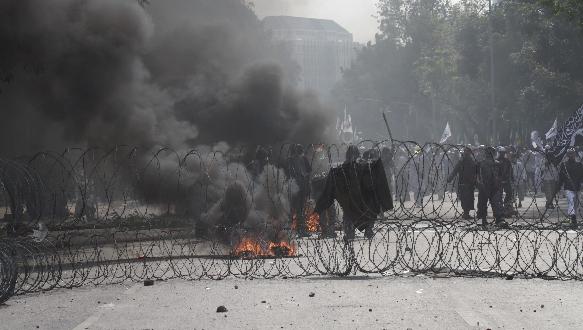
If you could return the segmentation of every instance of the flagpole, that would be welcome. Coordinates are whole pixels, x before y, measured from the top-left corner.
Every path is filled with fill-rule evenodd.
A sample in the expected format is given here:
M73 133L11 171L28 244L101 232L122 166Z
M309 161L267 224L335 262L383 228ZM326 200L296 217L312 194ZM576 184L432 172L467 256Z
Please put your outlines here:
M394 142L392 134L388 121L387 117L385 112L383 110L382 115L384 120L389 136L389 137L391 141L391 145L394 146Z

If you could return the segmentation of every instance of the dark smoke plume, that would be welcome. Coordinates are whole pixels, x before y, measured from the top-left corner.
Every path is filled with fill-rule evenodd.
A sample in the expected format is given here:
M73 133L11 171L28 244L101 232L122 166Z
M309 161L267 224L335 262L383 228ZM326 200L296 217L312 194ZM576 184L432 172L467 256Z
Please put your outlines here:
M129 170L122 176L141 199L149 203L173 205L177 213L189 214L197 221L215 225L239 208L227 192L243 186L248 191L242 204L249 208L240 218L250 226L258 227L267 221L280 227L286 219L287 195L295 190L293 181L274 182L263 177L252 184L244 166L222 156L212 161L179 160L190 149L196 149L201 153L216 152L222 155L234 147L254 150L255 145L326 142L330 133L330 115L314 95L296 90L297 66L278 48L272 46L252 10L241 0L153 0L144 5L134 0L0 0L0 156L9 157L44 150L62 150L69 146L110 148L119 145L136 146L142 153L131 159L138 164L120 166ZM159 152L154 163L151 155L161 147L171 147L175 152ZM271 168L265 172L284 179L280 169ZM67 197L59 201L62 209L66 208ZM130 169L144 169L136 176Z
M252 10L239 0L186 0L154 1L142 8L137 1L125 0L0 0L0 107L2 114L0 125L0 153L6 155L25 154L41 149L57 149L73 145L111 146L121 144L133 145L148 149L158 146L168 146L178 149L223 141L233 145L248 145L287 142L309 142L326 140L328 116L314 96L297 92L293 88L295 66L281 51L271 45Z

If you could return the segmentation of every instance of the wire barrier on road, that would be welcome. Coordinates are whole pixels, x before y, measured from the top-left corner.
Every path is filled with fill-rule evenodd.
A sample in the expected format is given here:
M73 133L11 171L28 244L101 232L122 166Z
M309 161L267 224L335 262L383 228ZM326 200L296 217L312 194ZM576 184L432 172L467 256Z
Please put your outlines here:
M301 277L319 275L379 274L387 277L429 272L441 276L514 276L580 280L583 276L583 248L581 232L562 226L567 217L565 198L559 193L556 198L543 195L545 185L555 177L556 169L543 155L532 151L523 152L515 166L511 207L505 210L508 227L482 226L477 220L463 220L455 180L447 181L460 157L461 147L430 144L421 146L412 142L384 143L366 141L361 144L367 152L359 162L366 165L381 157L395 208L386 212L379 212L371 235L345 239L342 227L342 208L338 205L332 208L332 230L324 236L319 222L305 235L298 235L294 206L303 190L306 203L302 210L310 210L321 191L320 187L330 170L343 162L346 146L305 146L305 155L311 166L312 189L303 189L289 169L291 147L283 146L277 151L267 149L268 162L248 162L247 151L205 146L185 153L162 148L153 154L126 147L110 149L68 150L59 154L46 152L15 160L0 160L0 212L4 235L0 240L0 303L15 295L56 289L154 279L197 279ZM482 158L479 151L474 153L477 162Z

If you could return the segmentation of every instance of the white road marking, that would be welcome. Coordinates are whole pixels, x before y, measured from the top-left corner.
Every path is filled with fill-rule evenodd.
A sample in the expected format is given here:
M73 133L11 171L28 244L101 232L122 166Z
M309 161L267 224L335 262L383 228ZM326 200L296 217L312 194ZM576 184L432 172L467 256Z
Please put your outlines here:
M477 313L470 310L464 309L455 309L455 311L469 326L473 326L488 327L488 322L487 320L483 318Z
M83 330L87 329L100 319L107 310L112 310L116 307L114 303L104 304L99 306L96 312L74 328L72 330ZM140 284L136 284L122 293L125 295L129 295L135 293L141 286Z
M76 326L73 330L83 330L87 329L92 325L101 317L102 313L100 312L93 315L88 318L83 322Z

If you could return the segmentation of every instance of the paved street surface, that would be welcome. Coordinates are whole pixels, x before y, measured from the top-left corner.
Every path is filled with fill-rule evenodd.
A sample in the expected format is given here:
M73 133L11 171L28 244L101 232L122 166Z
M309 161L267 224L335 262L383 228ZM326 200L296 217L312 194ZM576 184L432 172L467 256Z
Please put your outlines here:
M0 307L1 329L282 329L489 329L580 329L583 325L582 300L583 284L575 281L554 281L513 279L435 278L424 276L404 277L328 277L299 279L195 281L191 282L176 280L162 282L146 287L141 283L82 288L70 290L62 289L49 292L15 297ZM223 305L229 310L225 313L216 313L217 307Z

